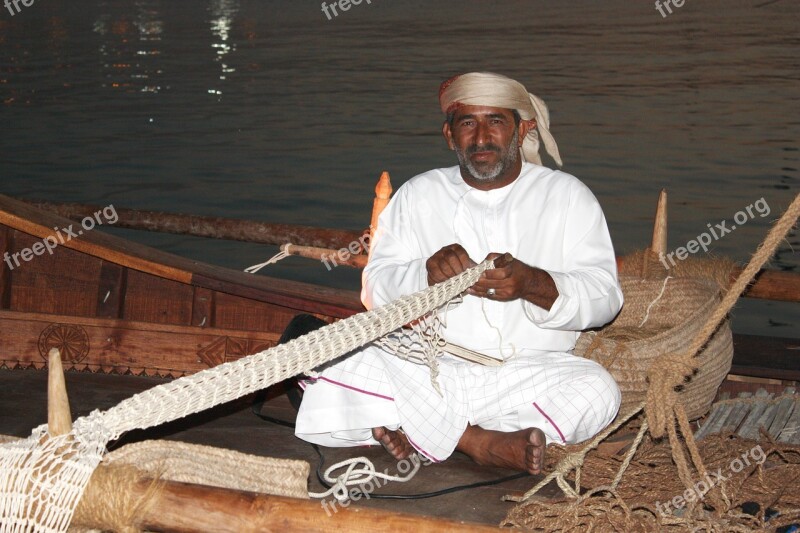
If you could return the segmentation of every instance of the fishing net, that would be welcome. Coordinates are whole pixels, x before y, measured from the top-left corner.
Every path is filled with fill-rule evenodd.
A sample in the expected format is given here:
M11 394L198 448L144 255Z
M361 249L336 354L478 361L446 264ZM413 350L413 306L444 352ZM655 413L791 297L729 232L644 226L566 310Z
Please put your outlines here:
M70 433L54 437L48 435L46 425L36 428L28 438L0 444L0 533L25 531L52 532L66 531L90 477L100 462L107 443L118 438L127 431L151 427L189 415L241 397L322 365L437 309L473 285L484 271L492 267L494 261L486 261L451 279L373 310L355 315L263 352L160 385L129 398L107 411L97 411L76 420Z

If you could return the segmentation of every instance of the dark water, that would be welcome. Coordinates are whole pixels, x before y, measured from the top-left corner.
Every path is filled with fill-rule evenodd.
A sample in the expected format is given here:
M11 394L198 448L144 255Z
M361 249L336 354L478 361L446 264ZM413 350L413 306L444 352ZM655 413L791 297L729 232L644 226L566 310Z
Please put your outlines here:
M800 188L800 90L800 4L794 0L687 1L664 19L649 1L437 1L366 0L328 20L318 0L118 0L38 0L13 15L0 4L0 194L357 229L368 225L374 183L382 169L391 171L395 186L429 168L454 164L439 135L438 84L453 73L489 69L515 77L548 102L566 170L589 184L603 205L620 254L647 245L657 192L666 187L670 195L670 249L676 249L716 224L761 201L738 229L712 243L711 252L745 261ZM179 237L118 232L169 251L240 269L273 254L273 248ZM735 328L741 332L800 337L799 305L747 301L736 309ZM270 274L341 286L356 286L358 275L292 257L271 269ZM771 267L799 271L797 233L784 242Z

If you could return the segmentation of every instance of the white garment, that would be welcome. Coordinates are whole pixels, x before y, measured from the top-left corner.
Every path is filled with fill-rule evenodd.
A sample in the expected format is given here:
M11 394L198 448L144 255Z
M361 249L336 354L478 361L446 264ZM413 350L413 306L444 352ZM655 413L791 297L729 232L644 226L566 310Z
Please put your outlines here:
M468 423L502 431L540 427L552 442L578 442L591 437L613 419L619 404L619 392L612 378L600 366L569 354L581 330L610 322L622 306L622 295L617 281L615 256L601 208L588 188L571 175L525 162L519 178L503 188L486 191L475 190L463 181L458 167L434 170L417 176L400 188L381 216L369 263L364 270L362 300L369 309L427 287L426 260L445 245L460 243L477 263L493 252L510 252L516 259L548 271L560 293L549 312L526 301L501 302L470 296L447 312L444 337L450 342L501 358L516 354L499 367L485 367L448 357L441 359L439 381L443 398L431 387L428 367L405 362L373 345L326 368L315 382L308 382L297 422L296 435L306 440L336 447L374 443L369 430L375 426L402 427L413 446L434 462L450 456Z

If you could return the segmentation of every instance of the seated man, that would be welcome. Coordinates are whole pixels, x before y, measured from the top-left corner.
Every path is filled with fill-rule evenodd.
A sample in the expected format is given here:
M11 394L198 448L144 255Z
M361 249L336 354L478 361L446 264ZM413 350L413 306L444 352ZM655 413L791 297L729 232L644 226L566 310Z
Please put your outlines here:
M448 342L504 360L501 366L485 366L446 354L439 359L438 391L432 386L429 367L401 359L372 344L324 369L317 378L307 381L295 433L304 440L328 446L352 446L380 443L399 460L415 450L437 463L458 449L480 464L502 466L535 474L541 472L546 442L573 443L591 438L615 417L621 397L614 379L596 363L570 354L580 330L601 326L615 317L624 300L617 279L615 257L603 212L590 190L572 175L542 167L538 152L540 135L547 151L561 164L544 103L514 80L491 73L469 73L446 81L440 91L441 110L447 115L442 131L450 149L455 150L460 166L433 170L415 177L400 188L379 219L379 228L363 278L362 300L369 309L455 276L481 260L509 253L481 277L458 304L447 310L443 335Z

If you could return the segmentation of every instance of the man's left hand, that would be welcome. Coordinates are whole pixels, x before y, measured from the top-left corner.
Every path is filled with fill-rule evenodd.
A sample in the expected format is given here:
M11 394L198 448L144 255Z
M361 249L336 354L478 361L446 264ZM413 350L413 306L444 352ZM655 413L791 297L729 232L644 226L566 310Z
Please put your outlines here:
M550 275L545 271L528 265L506 254L490 253L485 259L495 259L495 268L485 271L474 285L466 292L469 294L498 301L511 301L521 298L529 301L548 311L558 296L558 291Z

